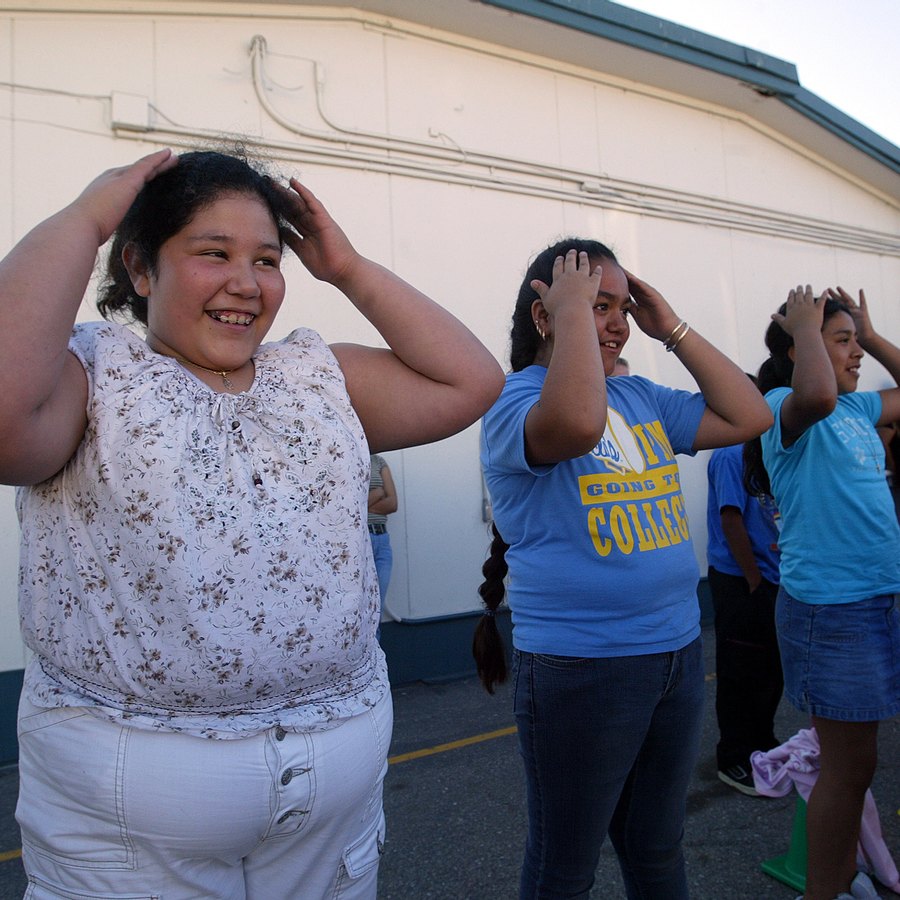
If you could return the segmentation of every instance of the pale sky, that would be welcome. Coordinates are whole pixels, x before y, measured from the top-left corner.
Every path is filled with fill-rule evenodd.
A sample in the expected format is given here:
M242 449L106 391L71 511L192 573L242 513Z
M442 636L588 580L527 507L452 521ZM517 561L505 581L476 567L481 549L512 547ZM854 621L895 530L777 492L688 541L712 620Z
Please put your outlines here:
M800 85L900 147L900 0L622 0L621 4L796 64Z

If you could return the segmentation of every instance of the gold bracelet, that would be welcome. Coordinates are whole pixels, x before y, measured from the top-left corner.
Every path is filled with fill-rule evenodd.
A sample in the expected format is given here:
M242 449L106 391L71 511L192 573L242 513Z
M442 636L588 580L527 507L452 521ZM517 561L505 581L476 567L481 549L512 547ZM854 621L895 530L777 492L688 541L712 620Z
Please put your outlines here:
M681 320L673 329L667 337L662 340L663 345L667 346L672 339L676 333L681 328L686 324L685 320Z
M670 352L674 351L690 330L690 326L684 321L682 321L683 328L678 335L670 339L665 346L666 351Z

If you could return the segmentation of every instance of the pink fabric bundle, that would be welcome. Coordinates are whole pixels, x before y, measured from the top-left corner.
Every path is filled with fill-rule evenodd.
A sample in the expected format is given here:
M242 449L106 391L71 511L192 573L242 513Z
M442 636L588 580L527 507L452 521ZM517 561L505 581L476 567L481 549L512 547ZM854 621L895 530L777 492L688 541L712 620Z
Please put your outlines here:
M801 730L787 741L772 750L753 752L750 759L756 788L760 794L773 797L785 797L794 786L803 800L807 801L818 776L819 742L814 728ZM883 885L900 895L900 875L883 838L877 808L871 791L867 791L863 810L857 856L858 865L861 870L872 873Z

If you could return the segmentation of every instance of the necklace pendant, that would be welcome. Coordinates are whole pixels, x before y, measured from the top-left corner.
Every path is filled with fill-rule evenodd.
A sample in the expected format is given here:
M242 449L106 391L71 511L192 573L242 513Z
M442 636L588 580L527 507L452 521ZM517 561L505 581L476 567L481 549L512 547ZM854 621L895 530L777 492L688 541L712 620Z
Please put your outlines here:
M221 375L223 382L224 387L229 390L234 390L234 385L232 381L228 378L226 374Z

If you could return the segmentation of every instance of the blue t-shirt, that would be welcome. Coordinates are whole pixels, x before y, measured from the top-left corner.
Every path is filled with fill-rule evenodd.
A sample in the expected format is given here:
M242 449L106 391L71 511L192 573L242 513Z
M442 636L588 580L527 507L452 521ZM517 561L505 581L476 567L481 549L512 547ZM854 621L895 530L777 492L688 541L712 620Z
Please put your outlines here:
M782 516L782 529L779 541L781 552L781 583L796 599L815 604L845 603L900 591L900 531L884 473L884 449L874 427L881 413L881 397L875 392L841 394L831 415L810 427L788 449L782 446L780 409L791 389L779 387L765 395L776 422L762 437L763 456L774 496Z
M708 481L707 519L708 535L707 557L710 566L723 573L743 577L743 572L730 550L722 528L721 510L726 507L734 507L740 511L756 562L762 576L773 584L779 584L779 566L777 509L771 497L759 498L749 494L743 486L743 444L716 449L710 456L707 469Z
M509 566L508 601L512 611L515 647L525 651L571 656L604 657L638 655L679 649L699 635L699 610L696 593L699 573L691 542L675 453L690 453L706 405L701 395L661 387L640 376L607 379L608 419L604 436L591 453L553 465L532 466L526 461L524 423L529 410L538 401L547 370L535 365L508 376L502 395L483 420L480 457L492 499L495 524L509 547L506 557Z

